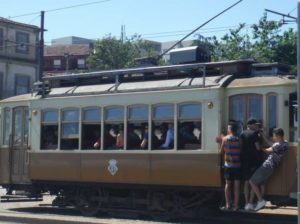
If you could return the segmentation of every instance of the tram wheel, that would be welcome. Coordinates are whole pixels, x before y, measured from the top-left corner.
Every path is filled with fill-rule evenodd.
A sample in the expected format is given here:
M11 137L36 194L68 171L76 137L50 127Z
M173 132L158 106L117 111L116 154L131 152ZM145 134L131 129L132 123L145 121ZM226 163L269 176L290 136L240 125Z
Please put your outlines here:
M80 191L79 195L77 197L75 204L76 208L80 211L82 215L87 216L96 216L99 212L101 207L99 201L97 200L99 195L98 192L94 191L89 192L85 191Z

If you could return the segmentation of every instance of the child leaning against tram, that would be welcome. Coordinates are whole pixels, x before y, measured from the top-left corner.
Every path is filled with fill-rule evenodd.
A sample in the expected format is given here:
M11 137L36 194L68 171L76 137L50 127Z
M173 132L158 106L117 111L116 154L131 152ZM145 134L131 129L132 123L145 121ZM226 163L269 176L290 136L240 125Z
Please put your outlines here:
M262 150L266 153L270 155L267 158L263 163L255 172L251 177L249 182L254 192L258 199L257 205L256 205L255 209L256 211L264 207L266 203L266 202L263 198L259 188L259 185L265 183L273 173L274 169L279 163L281 159L284 154L288 149L288 145L287 141L284 140L284 133L283 129L279 128L275 128L273 131L273 138L274 144L270 147ZM250 203L254 203L251 200Z
M231 121L228 126L227 131L227 135L222 138L221 149L221 153L225 153L224 162L224 168L225 188L224 190L225 194L225 198L226 204L224 208L226 210L231 209L230 200L231 202L231 189L233 184L234 192L234 196L233 211L237 211L239 206L240 183L241 176L240 165L241 167L240 160L240 141L237 135L237 125Z

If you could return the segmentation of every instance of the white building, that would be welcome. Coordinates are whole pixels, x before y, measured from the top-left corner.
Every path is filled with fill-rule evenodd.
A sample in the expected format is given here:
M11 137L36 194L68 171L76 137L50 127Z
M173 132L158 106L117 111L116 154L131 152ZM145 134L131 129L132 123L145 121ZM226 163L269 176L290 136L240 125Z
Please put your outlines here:
M12 96L30 92L33 84L37 80L38 74L38 53L39 27L20 23L0 17L0 99Z

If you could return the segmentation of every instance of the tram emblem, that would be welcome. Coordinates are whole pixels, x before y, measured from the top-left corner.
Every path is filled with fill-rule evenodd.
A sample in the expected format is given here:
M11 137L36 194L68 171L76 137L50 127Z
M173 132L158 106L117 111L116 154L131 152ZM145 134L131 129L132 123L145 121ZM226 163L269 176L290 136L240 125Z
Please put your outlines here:
M118 171L117 162L115 159L112 159L108 161L109 165L108 166L108 170L110 173L110 174L114 176L117 172Z

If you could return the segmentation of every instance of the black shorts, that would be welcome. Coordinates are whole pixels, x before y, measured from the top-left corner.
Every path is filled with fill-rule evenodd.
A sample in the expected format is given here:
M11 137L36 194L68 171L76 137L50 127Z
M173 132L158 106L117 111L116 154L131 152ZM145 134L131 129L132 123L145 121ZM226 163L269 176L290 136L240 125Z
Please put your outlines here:
M255 172L257 170L258 166L259 165L247 164L242 164L242 168L241 173L242 171L241 175L243 180L249 180Z
M224 176L225 180L233 181L236 180L240 180L241 178L241 169L239 168L229 168L225 167L224 170Z

